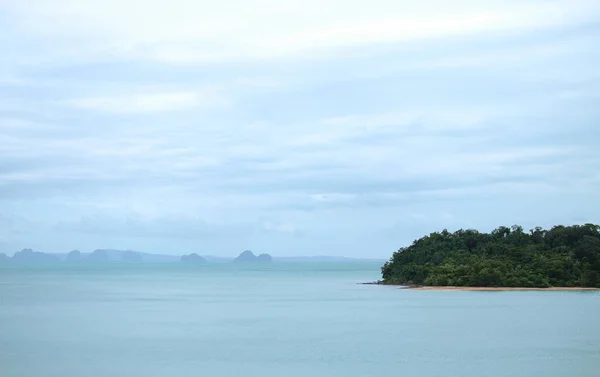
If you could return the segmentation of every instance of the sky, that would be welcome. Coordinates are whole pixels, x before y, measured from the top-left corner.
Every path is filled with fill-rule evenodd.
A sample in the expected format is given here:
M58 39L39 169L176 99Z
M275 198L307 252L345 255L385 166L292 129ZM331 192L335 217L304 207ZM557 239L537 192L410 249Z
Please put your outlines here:
M431 232L472 228L487 232L501 225L520 224L526 229L564 224L600 223L600 3L596 0L521 0L515 1L289 0L143 0L0 0L0 252L11 254L25 247L47 252L111 248L177 255L190 252L231 257L246 249L278 256L324 255L381 258Z

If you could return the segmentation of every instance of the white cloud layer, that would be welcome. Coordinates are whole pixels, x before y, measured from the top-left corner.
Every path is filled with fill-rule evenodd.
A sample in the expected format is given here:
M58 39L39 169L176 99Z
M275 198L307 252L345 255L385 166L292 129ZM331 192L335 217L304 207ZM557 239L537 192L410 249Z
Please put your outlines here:
M600 5L593 0L553 1L520 1L498 2L464 0L451 2L438 0L429 0L420 2L379 0L369 2L329 0L325 1L261 0L214 2L182 0L166 1L109 0L105 1L33 0L26 2L7 2L5 8L15 29L29 37L53 38L66 43L64 53L70 55L77 54L73 46L81 47L82 39L92 42L84 45L83 53L101 54L187 63L246 58L307 57L309 53L321 55L328 49L414 41L423 39L505 32L518 33L591 21L600 10Z
M473 227L486 230L499 225L550 226L557 223L600 222L598 129L600 80L595 62L600 58L600 2L588 0L466 1L280 1L262 0L214 2L178 0L102 1L37 0L0 2L3 58L0 62L0 252L11 253L26 246L46 251L115 247L177 254L190 252L231 255L248 248L277 255L318 254L383 257L420 235L444 228Z

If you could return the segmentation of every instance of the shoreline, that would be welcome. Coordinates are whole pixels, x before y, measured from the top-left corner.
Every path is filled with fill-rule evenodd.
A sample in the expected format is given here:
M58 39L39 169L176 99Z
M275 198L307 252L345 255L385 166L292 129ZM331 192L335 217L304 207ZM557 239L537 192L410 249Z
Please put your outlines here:
M600 288L592 287L549 287L545 288L533 287L484 287L462 286L423 286L417 285L395 284L388 284L380 281L373 282L359 283L365 285L380 285L397 287L400 289L404 289L428 291L503 291L600 291Z
M406 289L420 290L424 290L441 291L445 290L456 291L599 291L600 288L590 287L550 287L546 288L526 287L473 287L451 286L424 286L410 287L410 286Z

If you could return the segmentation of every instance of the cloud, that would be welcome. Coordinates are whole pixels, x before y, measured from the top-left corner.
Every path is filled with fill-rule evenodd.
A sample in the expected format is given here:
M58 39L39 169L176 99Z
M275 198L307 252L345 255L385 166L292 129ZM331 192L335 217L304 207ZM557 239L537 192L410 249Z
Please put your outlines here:
M59 231L75 232L113 237L172 238L185 238L202 239L220 237L226 237L231 234L242 235L253 230L249 224L219 224L207 222L198 218L183 218L169 217L145 218L138 215L123 217L116 217L104 215L96 215L94 216L85 216L75 221L57 223L55 229Z
M394 43L455 35L527 31L593 20L599 9L596 1L578 0L572 3L552 1L507 2L500 6L463 0L450 3L437 0L419 2L377 0L366 9L360 1L305 1L300 4L294 1L252 0L226 5L180 0L172 2L158 1L146 1L142 8L137 0L91 2L81 5L68 0L40 0L25 3L9 2L4 7L15 30L32 38L49 37L65 41L63 54L72 56L76 54L70 46L83 40L94 41L80 53L90 56L119 56L157 60L175 63L192 63L212 61L234 61L241 58L259 59L288 57L327 56L327 50L384 43Z
M149 0L141 6L134 0L76 3L65 0L36 0L32 2L0 2L4 37L0 41L0 203L4 218L27 221L29 234L5 231L2 246L10 251L28 247L51 250L115 247L149 251L207 250L225 256L246 248L290 254L343 254L383 256L424 233L445 228L472 227L488 230L500 224L547 225L597 217L600 157L597 151L600 83L594 63L600 59L596 41L600 35L598 4L593 1L449 2L429 0L420 3L377 0L366 8L362 2L313 1L303 2L260 0L226 4Z
M299 235L300 233L293 224L283 222L277 222L265 221L263 224L263 228L268 231L272 231L274 232L292 235Z
M194 107L206 106L222 104L225 102L222 98L206 96L196 92L172 92L168 93L136 94L127 96L107 97L96 97L67 100L63 102L64 104L83 109L114 113L138 113L153 112L170 111Z

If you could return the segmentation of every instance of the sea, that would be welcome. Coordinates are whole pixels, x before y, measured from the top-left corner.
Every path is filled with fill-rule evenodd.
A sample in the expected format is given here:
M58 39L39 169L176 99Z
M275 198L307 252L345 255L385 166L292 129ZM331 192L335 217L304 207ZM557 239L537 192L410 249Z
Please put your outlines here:
M427 377L600 377L600 293L595 291L420 291L397 287L359 284L380 279L380 264L376 263L275 263L268 265L209 264L194 266L179 264L143 264L15 266L0 266L0 377L156 377L179 376L235 377L371 377L404 376Z

